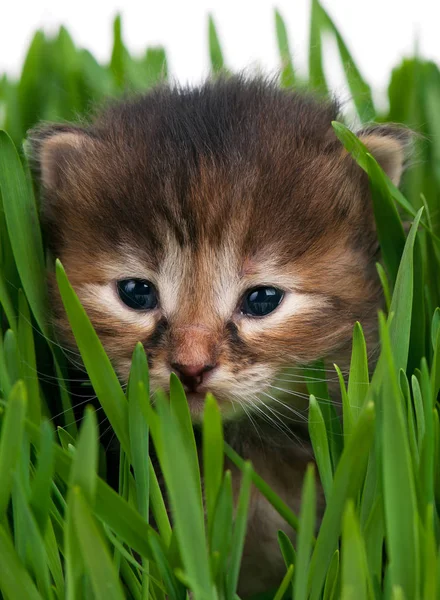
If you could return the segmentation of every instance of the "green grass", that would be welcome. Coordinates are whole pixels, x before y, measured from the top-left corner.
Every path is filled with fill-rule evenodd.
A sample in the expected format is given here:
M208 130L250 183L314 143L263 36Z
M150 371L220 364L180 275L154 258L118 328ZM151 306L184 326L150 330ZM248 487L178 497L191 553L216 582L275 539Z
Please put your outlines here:
M30 46L19 82L4 76L0 83L0 186L0 302L2 314L0 340L0 597L7 599L83 599L185 600L190 589L197 600L235 600L246 526L251 484L256 486L298 535L294 546L282 531L277 536L287 570L278 590L269 590L260 598L404 600L440 598L440 431L437 399L440 387L440 166L440 72L437 66L418 57L403 60L391 73L388 113L377 112L369 89L333 22L317 0L313 0L308 78L296 74L289 48L293 47L281 15L275 11L274 23L280 54L280 84L313 88L325 95L328 89L322 57L323 35L334 35L359 122L401 122L423 134L415 140L414 162L398 191L356 137L340 123L333 124L336 134L370 179L382 261L378 268L386 299L387 313L378 315L382 353L370 378L361 323L354 326L352 358L348 379L334 366L341 388L343 420L329 403L327 386L310 380L309 430L326 499L326 511L315 539L316 493L312 466L303 484L301 513L297 516L224 441L220 414L214 398L207 397L203 420L202 473L187 404L180 382L173 376L169 399L160 394L154 407L149 405L149 382L144 348L139 343L134 350L128 389L125 393L60 263L56 264L57 279L65 309L94 390L121 446L119 488L116 493L102 478L102 459L96 414L90 406L80 424L74 421L64 359L48 320L48 298L45 280L45 250L39 227L37 202L22 147L28 129L41 119L73 119L107 96L146 88L167 77L166 52L161 48L149 48L142 57L133 58L124 45L120 18L114 22L114 48L108 65L99 64L89 52L77 48L64 27L54 39L38 31ZM212 70L216 73L228 70L213 19L207 23ZM237 507L233 507L231 474L223 469L225 453L243 472ZM173 517L169 516L157 481L161 469ZM55 435L51 417L62 413L63 425ZM154 446L159 463L148 460L149 444ZM413 223L408 235L402 221Z

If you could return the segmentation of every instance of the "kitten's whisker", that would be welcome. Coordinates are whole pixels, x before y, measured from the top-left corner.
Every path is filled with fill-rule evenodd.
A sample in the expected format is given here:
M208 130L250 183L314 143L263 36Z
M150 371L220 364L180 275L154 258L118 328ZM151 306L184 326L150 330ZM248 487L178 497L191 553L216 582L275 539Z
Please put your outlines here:
M297 397L309 400L311 394L301 392L294 390L290 390L274 386L270 384L269 387L290 395L297 396ZM317 396L314 397L322 403L333 404L341 404L341 402L332 400L327 398L324 398Z
M99 442L105 436L107 432L111 430L112 428L111 423L102 433L99 437ZM113 433L107 446L106 451L107 451L109 446L115 435L114 433ZM105 422L103 421L98 425L100 425Z
M273 416L273 418L267 415L256 403L252 405L259 410L268 421L272 423L275 427L290 439L298 440L297 438L285 422L283 418L289 418L283 415L277 411L267 403L262 402L261 406L270 411ZM291 422L296 420L290 418Z
M286 417L289 421L297 423L301 421L290 418L276 410L273 406L270 406L260 398L253 395L258 405L262 408L269 409L274 416L274 419L263 413L267 420L271 425L276 427L279 430L291 441L293 441L304 449L306 449L306 447L303 440L295 434L293 430L285 423Z
M303 375L304 377L308 377L304 373L305 370L310 371L316 371L322 373L330 373L334 376L335 372L334 368L326 368L322 369L314 367L294 366L296 365L289 367L283 367L283 369L288 370L296 370L300 371ZM346 374L349 372L347 369L343 370L341 368L341 372Z
M25 360L21 359L21 364L24 364L39 376L38 378L40 379L44 378L46 380L52 379L56 382L60 381L57 376L51 375L49 373L45 373L35 368ZM90 379L70 378L63 378L63 381L67 382L71 382L82 383L90 382ZM31 378L30 374L27 378Z
M55 346L60 348L60 349L67 358L66 354L67 352L81 359L82 358L80 353L67 347L62 345L58 340L52 339L48 336L47 336L37 328L20 310L18 315L22 316L25 322L30 325L33 330L37 333L47 342L51 345Z
M98 398L95 394L95 396L89 397L83 401L75 404L75 408L78 407L82 406ZM68 409L66 410L61 412L57 414L52 416L49 421L52 421L62 416L68 412L69 412L73 409ZM96 410L95 408L96 413L99 410L103 409L102 405L100 405ZM80 421L81 421L83 417L81 417Z
M260 392L272 400L278 403L288 410L294 414L301 420L305 422L307 422L307 417L295 409L285 404L281 401L268 393L264 391L265 392ZM274 387L270 385L269 387Z
M252 417L250 413L247 409L244 402L242 402L239 400L238 400L241 407L248 418L252 424L262 444L262 439L255 422Z
M113 433L105 449L105 453L106 452L108 451L113 440L115 436L115 433ZM108 431L106 430L103 435Z
M307 382L320 383L326 383L330 381L338 381L338 378L330 379L323 379L311 378L299 379L295 378L291 379L290 378L284 379L285 378L276 377L275 379L278 381L283 381L293 383L304 384L302 385L309 383ZM288 373L286 377L289 377ZM297 377L293 375L292 375L292 377Z

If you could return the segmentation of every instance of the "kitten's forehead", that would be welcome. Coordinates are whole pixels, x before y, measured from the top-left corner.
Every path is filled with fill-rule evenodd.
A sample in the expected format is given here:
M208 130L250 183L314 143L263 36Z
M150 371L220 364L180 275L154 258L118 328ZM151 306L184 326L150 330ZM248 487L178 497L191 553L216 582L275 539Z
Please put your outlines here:
M171 235L181 247L224 246L233 243L241 257L250 256L267 247L288 263L316 246L316 241L330 233L338 236L341 228L366 230L371 214L363 209L360 197L369 192L365 177L349 156L345 161L340 145L328 135L337 112L334 106L316 101L310 97L283 91L257 81L248 85L233 80L205 86L192 92L156 91L132 102L120 103L106 111L90 128L91 136L83 135L81 149L68 157L64 184L51 214L49 201L46 206L46 222L72 245L88 243L95 237L102 245L132 244L147 248L150 254L169 254L163 239ZM59 226L60 213L63 219L63 227Z

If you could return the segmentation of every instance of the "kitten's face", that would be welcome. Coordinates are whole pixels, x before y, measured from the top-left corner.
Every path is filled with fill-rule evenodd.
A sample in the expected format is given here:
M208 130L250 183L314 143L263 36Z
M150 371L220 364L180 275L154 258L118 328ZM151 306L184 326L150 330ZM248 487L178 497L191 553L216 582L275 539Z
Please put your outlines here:
M111 108L88 130L58 127L38 133L37 146L44 192L43 218L53 253L59 257L121 379L127 380L134 345L141 340L149 359L152 388L167 388L171 371L178 373L187 389L193 414L199 413L205 393L210 390L228 413L237 404L270 401L273 381L281 369L308 363L337 351L349 341L355 319L371 327L375 321L379 290L375 274L376 244L367 180L330 132L333 109L261 84L232 81L207 86L200 91L180 93L164 90L134 102ZM54 288L54 310L59 331L67 344L73 340L57 293Z

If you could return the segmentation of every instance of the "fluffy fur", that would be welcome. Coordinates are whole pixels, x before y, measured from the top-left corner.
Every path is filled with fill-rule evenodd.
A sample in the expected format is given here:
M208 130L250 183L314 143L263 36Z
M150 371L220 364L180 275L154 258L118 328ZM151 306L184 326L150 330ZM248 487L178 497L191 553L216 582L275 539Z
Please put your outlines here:
M285 500L297 509L303 471L311 456L306 442L299 444L291 434L297 397L281 389L280 372L323 358L344 363L354 321L361 321L369 337L374 337L380 289L375 267L378 249L367 177L335 138L330 122L338 118L338 106L303 93L281 90L273 83L236 77L207 83L195 89L160 87L145 95L108 105L91 123L83 126L51 125L35 129L30 136L35 167L43 185L42 220L51 254L60 258L121 379L127 379L132 351L138 340L144 344L149 361L152 386L167 388L172 363L215 365L196 394L189 397L195 419L201 410L203 393L209 390L216 396L226 416L242 409L260 420L257 433L251 431L248 419L238 419L225 429L230 441L253 462ZM262 498L255 493L244 562L242 594L273 585L282 572L281 556L274 549L277 521ZM405 139L397 130L381 127L362 131L362 138L394 181L399 179L403 163ZM159 293L159 307L146 313L133 312L121 302L116 292L117 279L140 277L153 282ZM280 307L264 318L245 317L239 309L244 292L257 285L273 285L286 291ZM74 344L56 288L52 283L56 324L65 344Z

